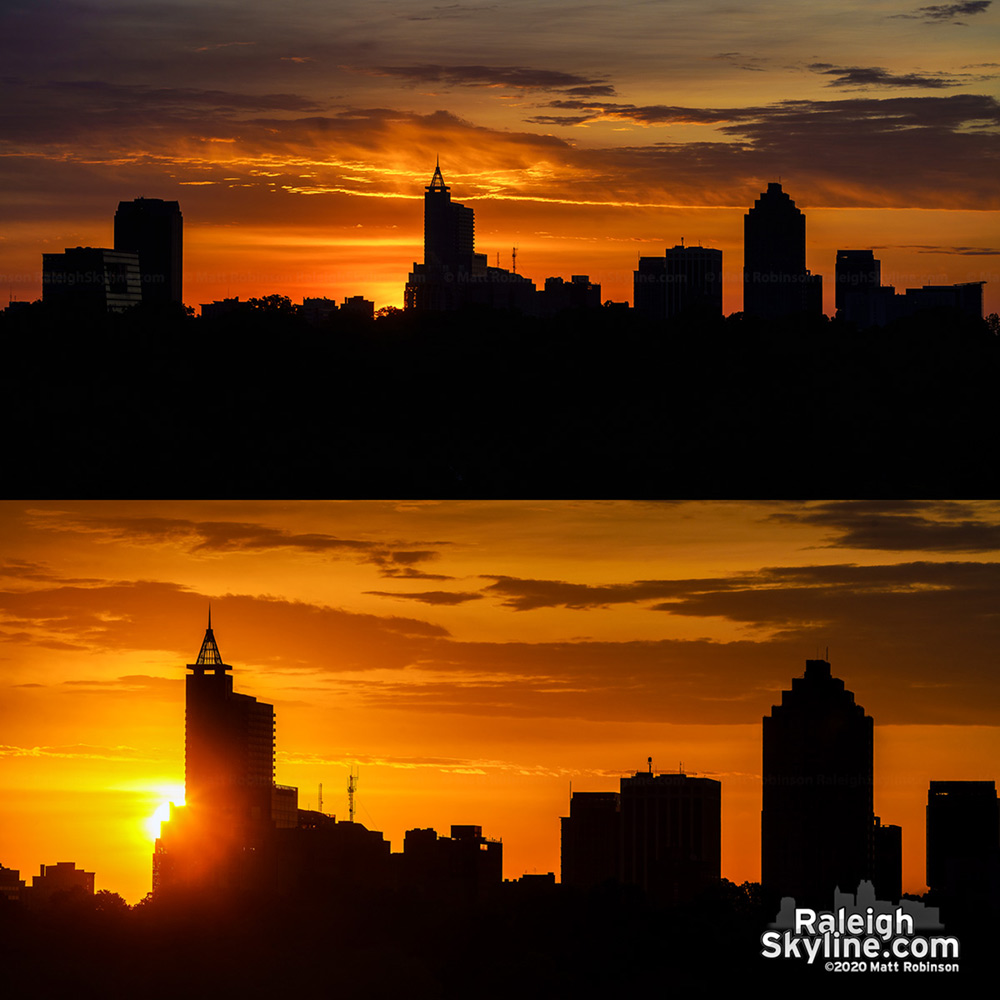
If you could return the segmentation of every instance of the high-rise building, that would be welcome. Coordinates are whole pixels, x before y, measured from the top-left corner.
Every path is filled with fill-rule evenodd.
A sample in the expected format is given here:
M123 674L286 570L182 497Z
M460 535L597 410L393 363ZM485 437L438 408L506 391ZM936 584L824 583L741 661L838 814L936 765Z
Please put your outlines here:
M141 301L140 265L138 255L104 248L78 247L66 249L63 254L43 253L42 275L43 301L46 305L71 310L76 314L122 312Z
M250 696L233 692L232 666L223 663L209 619L209 623L196 663L188 665L189 674L186 678L186 801L188 806L208 810L236 824L270 819L272 791L274 784L274 708Z
M818 275L811 275L805 265L806 228L804 215L778 183L771 182L744 218L744 313L749 316L772 320L795 315L820 316L822 312L822 278Z
M994 781L930 781L926 811L926 878L929 889L951 896L972 897L997 876L997 859L1000 852L1000 810Z
M569 817L561 817L561 883L587 888L620 878L621 828L620 792L576 792L571 795Z
M445 183L438 163L424 197L424 262L413 264L404 293L405 309L448 311L471 305L536 314L538 308L536 288L531 281L515 272L487 266L487 255L475 252L473 209L451 201L450 189Z
M648 771L621 778L619 792L575 792L570 799L570 816L561 818L562 883L587 889L612 879L641 888L651 899L667 905L690 900L721 874L721 782L680 773L653 774L651 759Z
M273 863L269 853L275 829L298 826L297 790L274 782L274 707L233 690L232 668L221 657L210 619L196 662L187 666L185 748L185 806L172 808L169 821L163 824L154 855L154 890L172 884L231 886L268 884L274 878L263 869Z
M780 896L793 896L798 904L829 906L835 888L852 892L862 879L872 879L874 863L873 762L873 722L841 680L832 677L828 661L807 659L804 677L793 678L791 691L782 691L782 702L763 718L763 769L761 851L763 887Z
M866 294L881 287L881 261L875 258L872 250L838 250L836 256L835 283L835 304L838 316L845 307L849 293Z
M698 246L686 246L682 244L666 249L664 257L640 258L638 268L634 273L634 307L640 315L654 322L670 320L684 316L696 318L719 318L722 314L722 250Z
M679 773L652 774L651 770L621 779L622 852L622 882L642 887L652 899L668 904L690 900L721 874L721 781Z
M438 161L430 184L425 188L424 208L424 264L441 265L457 270L463 267L470 270L474 253L474 213L472 209L451 201L450 188L445 184Z
M139 258L143 302L161 305L182 304L183 230L182 216L178 202L140 197L130 202L120 201L114 220L114 250L137 253Z

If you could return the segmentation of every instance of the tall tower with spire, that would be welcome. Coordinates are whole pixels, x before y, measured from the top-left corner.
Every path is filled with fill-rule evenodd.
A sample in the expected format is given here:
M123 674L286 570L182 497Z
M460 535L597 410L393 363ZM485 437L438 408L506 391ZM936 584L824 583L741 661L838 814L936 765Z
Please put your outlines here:
M211 813L221 821L237 825L270 820L272 791L274 784L274 707L233 691L232 667L223 661L211 624L211 614L209 610L209 622L196 662L187 666L186 692L186 802L190 807Z
M450 188L445 184L438 160L431 182L425 189L424 224L424 265L441 265L456 271L460 269L470 270L474 253L474 213L472 209L451 201Z

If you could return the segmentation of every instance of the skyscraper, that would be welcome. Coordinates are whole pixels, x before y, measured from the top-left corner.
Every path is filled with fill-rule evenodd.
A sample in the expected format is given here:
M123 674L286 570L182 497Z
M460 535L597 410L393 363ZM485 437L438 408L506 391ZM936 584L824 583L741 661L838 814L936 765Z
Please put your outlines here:
M990 880L997 880L1000 863L1000 810L994 781L930 781L926 811L926 880L929 888L944 895L968 898L987 891Z
M722 316L722 250L698 246L686 246L682 244L666 249L664 257L640 258L638 268L634 273L634 308L647 319L654 322L673 319L683 316L706 318L717 318Z
M830 905L835 887L845 892L854 891L861 879L872 879L874 847L873 774L873 722L841 680L832 677L829 662L807 659L805 676L793 679L791 691L782 691L782 702L763 718L762 885L780 896L792 896L802 905Z
M438 162L424 196L424 263L414 263L405 288L404 301L406 309L451 311L470 304L497 309L511 309L530 314L537 312L538 306L535 286L531 281L514 272L488 266L486 255L474 251L474 211L451 200L450 188L445 184Z
M208 615L209 622L196 662L187 666L186 688L185 773L186 804L172 809L169 821L163 824L155 848L153 868L154 890L173 885L230 887L269 884L272 880L274 830L298 826L297 789L274 784L274 707L233 691L232 667L223 662Z
M450 189L444 182L438 161L430 184L425 188L424 209L424 264L439 264L457 270L463 267L467 269L471 268L474 251L474 213L472 209L451 201Z
M232 667L223 663L209 619L209 624L195 664L188 664L186 682L186 799L188 806L211 811L221 820L236 824L270 820L272 791L274 784L274 712L272 706L233 691Z
M656 901L672 904L692 899L713 880L721 876L721 781L678 773L653 774L650 769L621 779L622 854L622 879L624 883L640 886Z
M820 316L822 312L822 277L811 275L805 266L805 217L779 183L771 182L744 218L744 314L769 320L796 315Z
M182 239L182 217L178 202L140 197L130 202L120 201L114 220L114 250L138 253L139 258L143 302L162 305L182 303L182 268L183 262Z
M570 799L570 816L561 818L562 860L562 882L580 887L591 887L612 879L641 888L652 900L670 905L692 899L721 874L721 783L716 780L677 773L653 774L651 758L649 770L620 779L620 792L575 792Z

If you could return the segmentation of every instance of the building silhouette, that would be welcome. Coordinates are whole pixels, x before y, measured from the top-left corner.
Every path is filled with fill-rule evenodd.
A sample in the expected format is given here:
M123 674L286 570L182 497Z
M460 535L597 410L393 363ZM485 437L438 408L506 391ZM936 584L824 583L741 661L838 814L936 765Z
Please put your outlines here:
M789 316L822 316L822 277L809 272L805 265L806 228L804 215L778 183L771 182L744 217L744 295L743 310L746 315L774 321Z
M395 856L401 886L434 901L473 902L485 900L502 884L502 841L483 837L481 825L451 825L449 837L439 837L434 829L412 829L405 832L403 853Z
M143 302L157 305L182 304L183 234L182 216L178 202L141 197L129 202L120 202L114 218L114 246L116 251L136 253L139 258Z
M137 254L103 248L77 247L66 249L64 253L43 253L42 258L42 296L44 305L80 314L97 314L124 311L142 300L139 259Z
M502 843L482 837L481 827L453 826L450 838L442 838L433 849L440 862L426 866L403 861L380 832L317 811L298 809L298 789L275 783L274 707L233 689L232 668L221 656L210 619L195 663L186 665L185 805L171 805L170 819L162 824L153 859L153 893L185 891L224 893L243 890L300 897L420 884L437 898L477 898L502 880ZM439 890L427 883L439 879L447 883Z
M848 301L852 296L868 298L881 286L881 261L874 257L873 250L838 250L836 255L835 274L835 309L840 316L848 306Z
M721 874L721 781L678 773L654 774L650 772L637 772L634 776L621 779L622 850L622 882L640 887L655 901L674 904L691 899Z
M156 842L153 866L153 891L174 885L224 888L255 887L273 883L273 830L298 826L297 790L274 782L274 707L234 691L232 668L222 660L210 620L195 663L187 665L185 745L185 806L173 806Z
M898 901L902 894L902 828L897 825L882 825L880 817L876 816L873 834L873 883L879 887L879 894L883 900Z
M706 319L722 318L722 250L698 246L684 246L683 243L666 249L663 257L641 257L633 277L633 301L636 311L651 322L661 322L683 317Z
M78 869L75 862L67 861L51 865L40 865L39 875L32 877L32 885L21 889L20 898L30 906L42 906L58 893L77 892L92 896L94 892L95 873Z
M587 888L615 879L622 884L636 886L657 903L671 905L692 900L721 874L721 782L680 773L653 774L651 760L649 770L620 779L620 792L578 792L571 795L570 816L561 818L562 883Z
M530 315L538 314L537 290L531 281L515 272L488 266L486 255L475 252L474 210L451 200L450 188L446 185L438 163L424 197L424 262L413 264L404 293L404 306L409 310L451 311L470 305L521 312Z
M935 310L982 320L982 289L984 282L972 282L949 285L934 285L906 289L904 295L896 294L894 286L881 286L881 263L870 250L838 250L836 260L836 309L838 318L861 329L886 326L890 323L911 318Z
M997 909L1000 904L997 895L1000 890L1000 810L994 781L930 781L926 814L926 878L928 887L943 898L961 902L965 906Z
M793 896L800 905L829 905L835 887L849 892L863 879L872 880L874 861L873 762L873 722L841 680L832 677L828 661L807 659L804 677L793 678L791 691L782 691L782 702L763 718L763 773L761 839L762 885L779 896Z
M545 278L544 289L538 293L539 305L539 313L544 316L551 316L569 310L595 309L601 306L601 284L590 282L589 275L572 275L569 282L558 276Z
M621 829L621 801L619 792L576 792L571 795L569 817L561 817L561 884L589 888L610 881L620 879Z

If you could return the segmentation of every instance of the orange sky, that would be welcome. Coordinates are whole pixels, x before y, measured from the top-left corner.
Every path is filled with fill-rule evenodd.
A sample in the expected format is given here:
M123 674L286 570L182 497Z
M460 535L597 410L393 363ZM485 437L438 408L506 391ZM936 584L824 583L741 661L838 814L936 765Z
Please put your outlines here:
M559 816L566 814L570 790L609 789L653 755L655 768L716 776L723 784L723 875L738 882L759 877L760 720L809 659L829 646L833 669L875 720L875 807L883 822L903 825L904 888L923 891L924 810L929 779L996 779L1000 755L995 662L1000 505L989 503L902 503L356 502L4 503L0 508L3 767L0 800L0 862L30 877L42 865L68 859L97 874L97 885L137 900L150 888L151 814L183 787L183 666L197 655L210 600L216 636L239 690L276 705L279 781L299 786L300 806L315 807L320 781L326 810L345 818L347 771L360 766L359 821L384 832L398 851L407 828L473 822L504 841L505 877L559 869Z
M562 4L557 14L538 0L437 5L411 0L382 3L299 1L290 9L248 0L234 19L228 7L171 0L143 8L118 0L77 5L41 0L0 11L0 56L5 67L0 106L0 278L10 297L33 300L41 294L41 254L79 245L110 246L116 204L140 196L179 200L185 223L184 299L192 305L234 295L364 296L381 305L401 305L408 270L422 255L422 194L438 156L454 199L476 210L477 249L508 268L516 245L519 271L541 286L547 276L585 273L602 284L603 298L631 301L635 260L685 240L723 249L725 313L741 309L742 218L769 181L778 179L807 216L807 265L824 276L824 308L831 314L835 251L871 247L882 262L883 280L901 289L932 283L986 281L985 311L1000 311L997 158L997 10L988 2L912 6L903 0L870 0L863 4L771 0L735 8L722 0L679 0L666 5L627 0L613 6Z

